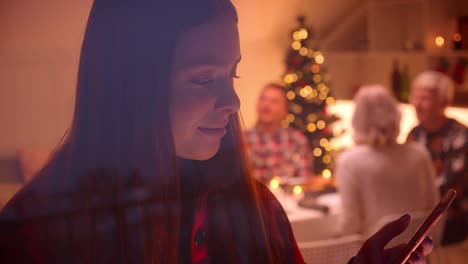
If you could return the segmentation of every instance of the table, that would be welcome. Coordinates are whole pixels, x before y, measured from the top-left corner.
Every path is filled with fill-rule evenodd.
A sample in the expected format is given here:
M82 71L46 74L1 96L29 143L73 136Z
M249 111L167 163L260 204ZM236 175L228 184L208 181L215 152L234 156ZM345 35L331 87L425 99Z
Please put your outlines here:
M301 207L296 203L300 197L296 197L284 194L281 190L271 190L275 195L287 213L295 237L297 242L301 242L318 240L332 238L335 234L341 211L341 201L338 193L334 193L324 194L317 197L317 203L323 205L329 206L329 211L327 214L321 211Z

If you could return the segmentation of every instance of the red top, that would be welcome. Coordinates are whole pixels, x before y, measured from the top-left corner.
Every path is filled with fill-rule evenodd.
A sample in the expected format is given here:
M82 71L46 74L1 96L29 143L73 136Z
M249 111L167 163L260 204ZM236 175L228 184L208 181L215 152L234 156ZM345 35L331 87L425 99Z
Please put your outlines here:
M196 241L200 239L196 237L202 235L203 230L206 230L206 215L208 195L204 194L197 202L195 211L193 228L191 234L191 255L193 264L198 264L207 263L208 257L208 252L206 247L206 243L201 243L197 245ZM272 193L266 188L262 187L260 190L260 197L261 201L268 210L269 216L272 221L271 229L272 227L276 231L281 228L285 228L284 226L279 226L276 220L282 217L287 217L282 209L277 206L281 206ZM294 263L300 264L305 263L293 235L290 231L291 237L287 238L291 245ZM290 225L286 227L290 229Z
M6 225L1 220L9 212L3 211L0 217L0 263L61 263L61 260L73 258L85 263L89 260L85 250L82 246L91 246L79 244L86 239L87 221L78 217L69 222L70 218L65 216L48 224L41 220L28 223L19 228L17 227L12 229ZM287 247L285 254L292 257L293 263L305 263L293 235L292 230L284 210L271 192L262 184L259 189L259 198L262 205L266 208L269 233L279 236L275 239L280 239L286 243ZM207 218L207 200L210 195L204 194L196 201L192 231L190 235L190 246L192 263L197 264L207 263L209 254L205 237ZM116 234L113 221L115 220L111 214L108 219L104 214L94 225L99 236L93 242L94 254L98 261L107 262L120 254L112 255L112 252L119 252L119 247L115 247L119 240L120 233ZM134 212L127 215L127 230L126 247L130 255L126 255L131 263L138 263L141 258L145 259L145 253L140 250L145 247L139 234L132 229L137 218L138 212ZM36 199L32 201L22 201L29 206L34 207L37 203ZM71 238L68 236L69 232L75 236Z

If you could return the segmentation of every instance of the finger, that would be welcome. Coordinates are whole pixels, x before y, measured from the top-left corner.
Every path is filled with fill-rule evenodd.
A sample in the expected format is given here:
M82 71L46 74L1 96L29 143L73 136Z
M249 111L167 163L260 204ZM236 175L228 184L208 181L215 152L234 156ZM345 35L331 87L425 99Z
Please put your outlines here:
M411 264L425 264L426 262L424 255L422 255L422 253L415 251L413 252L412 252L410 257L408 261Z
M368 244L372 246L375 250L381 250L394 238L400 234L406 229L409 224L411 218L409 214L405 214L397 220L389 223L383 227L372 236L368 240Z
M406 245L404 244L400 244L398 245L390 248L386 248L384 251L384 259L390 260L387 262L389 263L394 263L396 259L400 254Z
M425 237L425 238L421 244L418 247L415 251L419 252L420 253L424 256L429 254L432 252L433 248L433 242L431 238L429 237Z

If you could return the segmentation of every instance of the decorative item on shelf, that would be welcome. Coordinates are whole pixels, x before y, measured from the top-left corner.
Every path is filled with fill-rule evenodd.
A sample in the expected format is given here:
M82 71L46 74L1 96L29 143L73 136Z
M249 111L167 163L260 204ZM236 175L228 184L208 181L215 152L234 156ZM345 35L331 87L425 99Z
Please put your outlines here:
M438 60L437 64L435 68L435 70L440 72L442 73L449 74L449 68L450 64L447 58L445 57L439 57Z
M405 64L403 68L403 70L401 74L401 90L399 96L399 101L402 102L406 103L409 101L410 87L409 69L408 64Z
M312 41L313 34L311 29L306 26L304 16L297 17L298 27L291 32L291 44L285 60L286 68L282 78L283 80L289 102L288 108L289 114L282 124L285 128L290 126L300 130L304 133L308 140L309 145L312 152L314 172L315 175L321 175L325 171L327 176L329 171L331 177L333 150L330 145L330 141L334 136L329 126L339 118L326 112L326 106L334 104L334 99L326 77L324 64L326 60L324 55Z
M401 80L401 76L399 68L399 61L396 59L394 59L393 64L393 66L391 74L391 84L393 95L399 100L402 88L401 86L402 84Z
M452 77L453 80L459 89L464 84L465 78L464 80L466 69L467 63L467 59L463 57L459 57L456 62L453 68Z
M460 34L456 36L458 40L454 46L455 49L468 50L468 16L465 15L458 18L458 32L456 33Z
M461 50L462 46L462 37L460 33L457 32L453 34L453 46L454 50Z
M399 62L397 59L393 59L393 65L391 75L391 84L392 92L395 98L400 102L407 103L409 100L410 87L409 68L408 64L404 64L402 72L400 71Z

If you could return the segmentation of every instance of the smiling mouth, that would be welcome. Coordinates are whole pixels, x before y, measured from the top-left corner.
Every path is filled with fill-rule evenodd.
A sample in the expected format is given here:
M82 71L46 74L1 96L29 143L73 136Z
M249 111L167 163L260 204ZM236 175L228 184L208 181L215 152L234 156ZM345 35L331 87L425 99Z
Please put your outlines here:
M223 137L226 133L226 128L212 128L198 127L198 130L205 134L209 136L218 137Z

